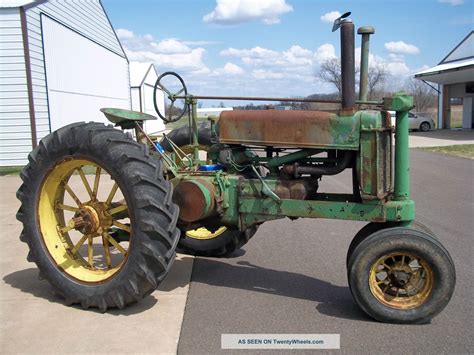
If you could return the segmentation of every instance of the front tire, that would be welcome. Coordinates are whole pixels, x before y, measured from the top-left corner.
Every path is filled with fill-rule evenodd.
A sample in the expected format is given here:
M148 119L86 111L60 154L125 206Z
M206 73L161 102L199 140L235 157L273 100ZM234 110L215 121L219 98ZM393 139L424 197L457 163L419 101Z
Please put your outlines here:
M351 242L348 249L346 257L346 267L348 267L350 258L351 258L353 252L359 244L372 234L380 230L387 228L396 227L394 223L387 222L383 223L370 222L363 227L354 237ZM424 232L436 238L433 232L427 226L422 223L417 221L413 221L410 225L410 228Z
M121 131L96 123L77 123L62 128L45 137L29 155L29 163L24 169L21 176L23 183L17 193L21 205L16 218L24 224L20 239L29 245L28 260L37 264L41 276L49 281L58 293L64 297L66 304L80 303L83 308L97 307L104 312L110 307L122 308L141 299L152 292L165 277L175 258L175 250L179 237L179 231L176 227L178 208L172 201L171 185L163 179L160 160L149 155L147 147L130 139ZM113 236L118 232L128 236L125 243ZM109 186L102 188L107 179Z
M443 246L430 235L413 229L397 227L380 230L374 233L360 243L353 253L349 265L348 276L350 288L355 301L368 315L381 322L396 323L426 323L444 309L448 303L454 291L456 277L454 264L449 254Z

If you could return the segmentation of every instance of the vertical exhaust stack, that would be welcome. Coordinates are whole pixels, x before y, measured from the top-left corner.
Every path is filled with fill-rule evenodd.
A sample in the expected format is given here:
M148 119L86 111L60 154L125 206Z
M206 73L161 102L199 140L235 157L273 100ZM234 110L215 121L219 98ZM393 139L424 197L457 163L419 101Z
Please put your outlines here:
M348 112L347 113L352 114L355 104L355 50L354 25L349 17L352 12L346 12L334 21L332 32L334 32L340 28L341 30L341 84L342 106L342 113Z
M360 77L359 100L362 101L367 101L368 97L368 79L369 57L369 39L370 35L375 33L374 27L366 26L364 27L360 27L357 32L359 34L362 36L361 41L361 49L360 72Z

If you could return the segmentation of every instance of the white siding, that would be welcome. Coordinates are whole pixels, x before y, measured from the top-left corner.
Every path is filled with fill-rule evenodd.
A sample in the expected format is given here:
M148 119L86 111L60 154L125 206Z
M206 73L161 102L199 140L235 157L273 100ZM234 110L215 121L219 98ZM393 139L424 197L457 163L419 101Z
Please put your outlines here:
M0 166L6 166L23 165L26 161L27 154L32 150L31 138L31 131L29 114L28 95L26 80L26 72L23 45L20 13L19 8L9 8L7 9L0 9Z
M131 90L131 96L132 110L140 112L141 108L140 103L140 88L138 87L132 87Z
M130 107L130 98L127 60L99 0L49 0L25 9L31 69L32 86L37 136L38 141L60 125L79 120L103 120L96 111L104 106ZM21 165L27 163L27 153L32 150L27 86L20 14L20 8L0 8L0 161L0 165ZM43 42L49 40L44 38L42 22L46 18L53 19L74 34L74 40L63 44L63 55L67 52L76 59L80 57L89 67L81 64L79 74L74 62L69 59L60 63L56 52L49 53L55 66L61 69L59 75L68 77L68 84L55 85L58 81L55 71L50 71L52 85L49 99ZM86 55L98 55L98 57L87 59ZM97 75L97 71L104 71L105 75ZM117 90L106 88L115 85ZM50 101L57 103L53 108ZM53 121L60 116L58 122ZM76 81L72 86L71 81Z
M49 106L50 122L52 131L70 123L80 121L90 121L107 122L104 115L98 110L103 107L130 108L130 97L128 71L128 63L126 59L97 44L48 17L43 15L42 20L43 37Z
M158 116L154 107L154 103L153 94L154 88L150 85L145 83L142 87L142 102L143 112L156 116ZM146 132L150 134L165 130L165 125L162 119L158 117L158 120L148 121L145 122L145 126ZM164 95L161 90L157 90L157 99L158 107L161 113L164 114Z
M45 18L44 14L73 29L80 34L88 38L92 41L125 58L123 51L107 18L98 0L50 0L39 5L26 10L29 46L33 81L33 93L35 105L37 137L39 140L52 131L52 126L56 127L55 123L51 122L48 113L47 84L44 67L43 37L41 21ZM72 45L68 44L70 52L76 50ZM85 116L82 120L89 120ZM80 55L78 51L75 55ZM75 70L71 66L70 70ZM66 112L64 108L62 112Z

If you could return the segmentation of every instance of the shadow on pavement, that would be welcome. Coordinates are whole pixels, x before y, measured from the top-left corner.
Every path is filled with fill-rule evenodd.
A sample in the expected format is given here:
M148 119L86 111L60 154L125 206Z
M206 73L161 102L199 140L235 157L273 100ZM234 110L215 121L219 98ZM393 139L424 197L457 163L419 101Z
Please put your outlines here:
M53 288L47 281L38 279L38 269L33 268L17 271L7 275L2 279L5 283L19 290L24 293L28 293L36 297L41 298L53 303L64 304L64 298L55 293ZM119 316L125 316L137 314L145 311L153 307L158 301L153 295L149 295L139 302L131 305L121 310L117 308L109 308L107 312L109 314ZM91 308L87 310L96 313L102 313L96 308ZM82 310L81 305L73 305L71 308Z
M197 282L214 286L225 287L265 293L275 295L312 301L317 302L316 309L323 314L334 317L355 320L366 321L371 320L354 302L348 287L336 286L324 281L305 275L292 272L270 269L258 266L246 261L239 261L234 265L212 259L199 258L195 260L192 278L192 282Z

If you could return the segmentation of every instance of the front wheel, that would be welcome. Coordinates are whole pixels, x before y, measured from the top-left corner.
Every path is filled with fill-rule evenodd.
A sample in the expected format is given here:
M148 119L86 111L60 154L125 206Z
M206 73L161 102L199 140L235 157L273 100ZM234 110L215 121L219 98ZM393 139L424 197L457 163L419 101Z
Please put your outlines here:
M126 305L137 301L152 292L166 275L174 260L179 231L176 227L178 208L172 201L171 184L163 179L160 160L149 155L147 147L130 139L121 131L96 123L79 123L64 127L44 138L29 156L29 163L22 172L23 183L17 193L21 206L16 217L24 224L20 239L29 246L28 260L36 263L43 278L47 279L68 304L80 303L83 308L97 307L103 311L110 307L122 308Z
M375 232L358 245L351 257L348 273L348 279L351 291L355 301L367 314L379 321L391 323L426 323L444 309L448 303L454 291L456 277L454 264L449 254L443 246L429 234L409 228L396 227L385 229Z

